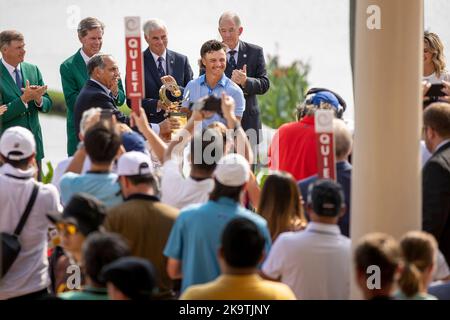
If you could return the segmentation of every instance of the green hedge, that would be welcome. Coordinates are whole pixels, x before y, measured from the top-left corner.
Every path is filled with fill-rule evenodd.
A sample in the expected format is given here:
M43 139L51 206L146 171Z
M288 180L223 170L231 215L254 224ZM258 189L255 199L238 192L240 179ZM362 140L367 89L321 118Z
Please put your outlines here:
M280 66L278 56L268 56L267 70L270 81L270 89L263 95L258 95L258 101L261 113L261 119L264 124L272 128L277 128L283 124L295 120L296 106L304 100L305 94L308 87L308 83L307 78L310 68L309 64L301 61L295 61L288 66Z
M53 102L52 108L50 112L52 114L63 116L65 117L66 115L66 105L63 93L58 91L53 90L49 90L47 91ZM119 109L124 113L129 116L130 110L126 104L123 104Z

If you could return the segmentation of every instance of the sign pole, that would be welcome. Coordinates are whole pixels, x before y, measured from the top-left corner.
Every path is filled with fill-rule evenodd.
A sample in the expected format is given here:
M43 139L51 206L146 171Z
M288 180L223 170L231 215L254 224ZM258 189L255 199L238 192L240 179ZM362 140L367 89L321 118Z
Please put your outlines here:
M336 181L335 147L333 128L334 111L330 110L317 110L315 113L315 120L316 142L317 149L318 171L319 179L331 179Z
M139 115L139 111L142 104L142 99L144 98L145 94L142 51L141 48L140 17L125 17L125 30L126 52L126 88L127 96L131 101L131 107L134 112Z

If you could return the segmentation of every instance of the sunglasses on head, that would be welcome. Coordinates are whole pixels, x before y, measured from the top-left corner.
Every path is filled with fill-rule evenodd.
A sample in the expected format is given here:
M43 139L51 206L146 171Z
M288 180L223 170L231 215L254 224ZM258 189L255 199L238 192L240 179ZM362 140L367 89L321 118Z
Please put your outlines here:
M75 235L78 231L78 230L77 226L71 223L59 222L55 224L57 225L56 226L57 230L62 233L64 232L69 235Z

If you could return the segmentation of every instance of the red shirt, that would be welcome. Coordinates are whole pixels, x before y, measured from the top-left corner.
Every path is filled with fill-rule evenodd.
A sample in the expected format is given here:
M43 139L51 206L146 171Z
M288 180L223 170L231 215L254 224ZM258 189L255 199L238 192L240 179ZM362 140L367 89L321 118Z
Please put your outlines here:
M317 166L316 137L314 122L314 116L306 116L299 121L285 124L278 129L273 138L272 143L269 149L269 168L273 170L279 170L286 171L292 174L297 181L308 177L317 174L318 170Z

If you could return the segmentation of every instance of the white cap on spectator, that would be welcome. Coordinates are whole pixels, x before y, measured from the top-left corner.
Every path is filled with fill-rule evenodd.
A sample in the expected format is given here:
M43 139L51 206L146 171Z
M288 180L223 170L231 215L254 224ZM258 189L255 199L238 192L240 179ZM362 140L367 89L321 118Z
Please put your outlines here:
M219 161L215 170L214 175L218 182L226 186L232 187L236 187L244 185L248 181L250 177L250 167L248 161L242 156L238 154L233 153L223 156Z
M149 156L141 152L136 151L132 151L123 154L119 159L117 166L117 174L120 176L147 176L153 174L153 167Z
M10 160L22 160L30 157L36 150L36 146L34 137L32 133L27 129L19 126L15 126L7 129L3 134L0 139L0 153L6 158Z

